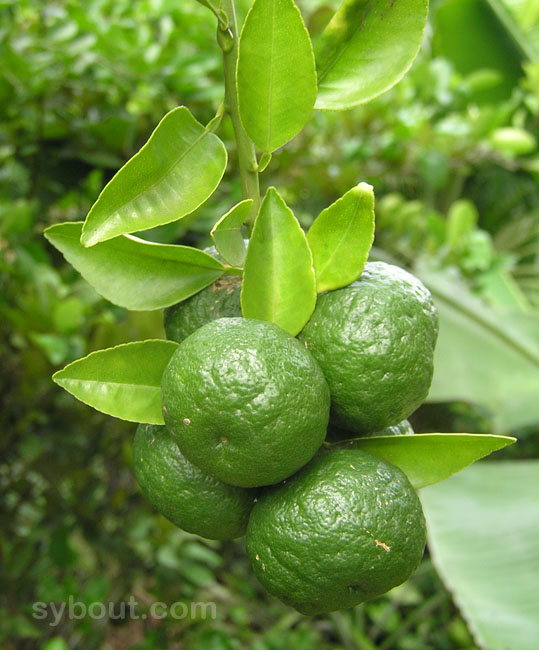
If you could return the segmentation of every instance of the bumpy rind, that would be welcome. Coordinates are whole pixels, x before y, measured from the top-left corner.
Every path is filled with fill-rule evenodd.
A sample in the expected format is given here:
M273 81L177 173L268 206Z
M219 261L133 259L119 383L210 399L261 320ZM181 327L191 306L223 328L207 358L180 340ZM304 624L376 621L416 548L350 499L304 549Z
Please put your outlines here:
M426 398L432 381L434 351L438 330L437 312L429 292L417 278L401 268L381 262L367 263L359 280L344 288L321 295L312 316L299 337L319 363L329 384L332 402L331 421L336 427L358 434L381 430L399 423L410 415Z
M403 472L386 461L362 451L353 449L332 451L317 455L308 465L286 482L263 491L251 513L247 531L247 551L257 578L270 593L304 614L311 615L348 608L382 594L406 580L414 572L422 557L426 541L425 521L418 496Z
M318 364L301 343L272 323L247 318L223 318L204 325L179 345L163 375L162 388L163 416L181 451L190 461L211 475L229 484L251 487L275 483L291 475L309 461L323 442L329 416L329 389Z
M233 539L244 535L250 511L254 503L256 491L239 488L221 482L210 476L192 464L182 455L172 437L164 426L141 424L136 431L133 449L133 460L135 473L143 493L151 504L174 524L185 531L211 539Z
M223 276L211 285L188 299L168 308L164 312L164 325L167 339L180 343L191 334L206 323L224 317L241 317L240 293L241 289L241 278L237 276Z
M356 437L364 438L365 437L383 436L404 435L414 435L414 431L409 421L404 419L403 421L395 425L393 425L379 431L370 432L359 435L353 432L342 430L332 426L328 427L326 438L326 441L333 442L352 439Z

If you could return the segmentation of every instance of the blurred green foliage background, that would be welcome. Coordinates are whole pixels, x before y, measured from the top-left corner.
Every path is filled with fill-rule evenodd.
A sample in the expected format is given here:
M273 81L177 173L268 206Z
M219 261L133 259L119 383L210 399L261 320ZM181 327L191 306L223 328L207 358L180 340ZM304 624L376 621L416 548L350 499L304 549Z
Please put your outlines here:
M182 648L212 650L247 648L425 650L475 647L469 631L427 557L412 580L386 596L353 610L307 619L266 596L250 573L241 543L207 542L177 530L149 507L136 488L130 461L133 426L92 411L52 385L50 375L62 365L93 350L132 340L163 336L160 313L129 313L104 301L42 238L43 228L57 222L81 220L111 175L142 145L162 116L175 105L186 104L201 123L210 120L223 97L222 74L212 14L192 0L49 0L0 0L0 308L2 493L0 623L0 646L8 648L87 649ZM433 8L423 50L406 79L379 99L346 113L317 113L303 132L273 158L261 184L276 184L306 227L318 212L360 180L374 184L377 200L377 232L374 255L411 267L423 277L449 278L458 288L454 300L479 301L514 337L536 332L539 303L539 63L539 11L534 1L514 0L503 6L478 0L440 0ZM525 418L496 404L503 367L461 399L441 359L435 399L415 413L413 421L417 431L515 432L521 439L504 457L538 457L538 413L526 402ZM217 620L63 620L57 628L32 617L32 602L66 601L69 595L84 603L125 601L134 594L144 612L155 601L211 601L217 603ZM224 122L220 134L232 155L226 177L215 195L191 217L142 235L156 241L207 245L209 228L240 198L230 123ZM314 36L322 29L337 2L297 1ZM486 45L474 46L478 26ZM464 15L466 35L458 28Z

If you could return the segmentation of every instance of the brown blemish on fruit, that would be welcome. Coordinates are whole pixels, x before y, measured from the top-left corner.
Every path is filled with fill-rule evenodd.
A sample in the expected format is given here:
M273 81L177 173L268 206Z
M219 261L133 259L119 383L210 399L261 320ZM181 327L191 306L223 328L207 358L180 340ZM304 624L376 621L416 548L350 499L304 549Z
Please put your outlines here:
M366 591L364 585L360 582L354 582L356 583L349 584L347 587L349 591L353 593L360 592L364 592Z
M386 544L376 539L374 540L377 547L379 547L383 548L386 552L390 552L390 547Z
M224 279L221 278L215 281L212 286L212 290L213 292L224 289L228 295L234 290L234 285L241 282L241 277L236 276L232 276L232 277Z

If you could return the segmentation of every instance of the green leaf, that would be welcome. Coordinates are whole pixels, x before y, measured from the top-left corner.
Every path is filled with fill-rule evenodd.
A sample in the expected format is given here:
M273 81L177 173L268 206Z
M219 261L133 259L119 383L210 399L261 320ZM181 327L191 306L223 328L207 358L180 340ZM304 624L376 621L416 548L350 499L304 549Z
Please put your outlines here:
M126 163L106 186L91 209L86 219L81 240L84 246L91 246L122 234L136 232L175 221L192 212L208 199L218 186L226 168L227 154L224 145L216 135L207 131L191 114L187 108L179 107L168 113L161 121L146 143L135 156Z
M421 497L429 533L429 547L435 566L469 625L478 646L490 650L536 650L539 636L539 617L536 612L539 601L539 460L504 462L482 462L443 483L421 491Z
M402 469L414 487L418 489L441 481L494 451L501 449L515 442L515 438L495 435L472 434L428 433L409 436L380 436L356 439L336 443L334 447L360 449L383 458Z
M246 250L245 243L241 228L247 217L253 203L252 199L246 199L237 204L216 223L210 233L216 248L222 257L230 264L234 266L241 267L244 261Z
M200 4L210 9L219 20L220 28L224 30L228 28L229 22L228 17L225 11L220 8L221 0L216 0L214 3L209 0L197 0Z
M450 207L447 218L446 233L446 237L447 243L451 251L457 254L463 253L468 245L472 234L477 224L479 215L475 206L472 202L466 199L461 199L454 202Z
M536 150L537 146L537 140L533 133L520 127L501 127L494 130L490 135L489 141L491 146L502 153L511 156L524 156L530 154Z
M492 413L495 432L502 432L539 422L539 348L537 336L539 322L536 316L519 313L514 315L490 308L453 277L427 268L418 268L416 272L432 293L440 318L439 336L435 352L433 381L428 398L429 402L465 401L483 405Z
M388 90L401 79L410 67L419 50L427 17L428 0L350 0L345 0L322 34L316 48L316 55L319 89L315 108L321 109L347 109L368 101Z
M188 247L150 243L129 235L121 236L88 248L83 247L80 242L82 222L53 225L43 234L64 256L69 263L104 297L111 302L131 310L151 310L164 308L187 298L209 285L222 275L224 267L218 260L200 250Z
M244 317L265 320L275 323L294 336L299 333L313 312L316 301L316 285L311 253L305 236L296 218L274 187L268 189L254 226L245 261L241 296L242 312Z
M323 210L313 223L307 234L307 239L312 252L318 293L346 286L356 280L362 272L374 239L374 195L372 186L365 183L360 183L327 208Z
M268 152L264 152L261 156L257 166L257 171L260 173L264 172L270 163L272 158L272 154Z
M65 335L61 335L33 332L29 332L28 337L46 356L51 364L58 365L63 362L69 357L70 349L69 341Z
M178 344L172 341L158 340L149 340L120 345L116 347L94 352L68 365L53 375L54 381L82 402L106 414L128 421L155 424L163 424L160 389L162 374Z
M40 650L69 650L69 647L65 641L60 637L54 637L48 641L42 646L41 646Z
M263 152L271 152L283 145L301 130L311 115L316 97L316 76L314 58L310 39L299 11L292 0L255 0L246 18L240 38L237 73L238 100L241 119L248 135Z
M492 87L473 92L473 101L482 102L494 102L508 99L523 75L522 62L525 58L537 56L532 45L527 42L526 35L518 26L502 3L496 0L445 0L434 5L432 20L434 31L433 48L437 54L449 59L459 73L468 75L474 72L487 69L499 73L499 83Z

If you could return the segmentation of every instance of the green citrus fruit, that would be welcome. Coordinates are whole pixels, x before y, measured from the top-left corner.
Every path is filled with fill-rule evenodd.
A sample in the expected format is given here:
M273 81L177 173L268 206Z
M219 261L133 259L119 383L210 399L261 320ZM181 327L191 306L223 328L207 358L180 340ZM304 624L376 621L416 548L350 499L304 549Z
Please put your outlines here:
M329 414L329 390L321 370L314 359L300 342L272 323L247 318L223 318L206 324L182 342L172 357L164 373L162 383L162 402L165 422L181 450L189 460L209 474L227 483L244 487L251 487L275 483L289 476L310 460L324 440Z
M188 299L166 309L164 313L164 325L166 333L168 339L179 343L207 322L224 317L234 317L241 316L240 294L241 288L241 278L237 276L229 276L225 275L212 284Z
M415 570L421 559L426 541L425 522L419 498L403 471L384 460L360 450L346 449L317 455L309 464L287 481L263 491L251 512L247 530L247 551L257 578L269 592L307 616L347 608L382 594L406 580Z
M388 436L397 435L413 435L414 431L408 420L404 420L396 425L394 425L387 427L383 430L361 434L359 437ZM330 426L327 432L326 439L330 442L352 439L358 437L359 434L343 430Z
M430 293L419 280L403 269L381 262L367 263L360 279L347 287L320 295L311 318L300 335L311 354L317 359L329 384L332 399L331 422L339 428L357 433L377 431L396 424L407 418L426 398L432 378L434 350L438 328L437 314Z
M188 461L181 453L165 426L142 424L137 429L134 440L133 455L134 468L137 479L145 496L154 507L177 526L188 532L212 539L232 539L242 536L245 532L250 511L254 503L256 490L248 490L223 483L208 475Z

